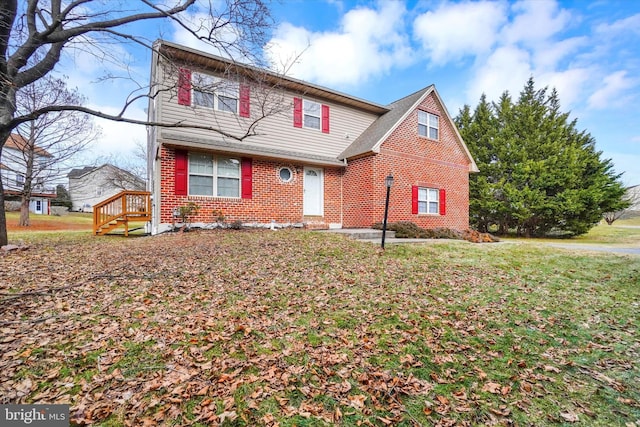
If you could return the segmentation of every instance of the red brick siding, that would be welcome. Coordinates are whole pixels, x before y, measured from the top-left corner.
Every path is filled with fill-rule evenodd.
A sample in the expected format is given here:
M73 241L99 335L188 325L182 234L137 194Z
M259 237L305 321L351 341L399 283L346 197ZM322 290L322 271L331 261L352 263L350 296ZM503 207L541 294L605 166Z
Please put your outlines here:
M161 152L161 198L160 223L171 223L174 208L193 202L200 206L199 212L191 221L209 223L215 222L214 210L221 210L227 222L239 221L246 222L269 223L272 219L279 223L303 223L303 198L304 166L299 164L258 159L252 159L252 176L253 186L251 199L196 196L176 196L174 187L175 149L163 146ZM342 172L340 168L324 168L324 223L340 222L341 204L341 179ZM293 179L286 183L281 181L278 176L279 169L286 166L293 170Z
M386 191L384 180L388 173L393 173L395 179L390 198L389 221L411 221L428 228L443 227L458 229L468 229L468 160L465 153L458 143L454 129L446 119L443 108L434 96L429 96L419 108L440 116L439 140L435 141L418 135L417 111L413 111L392 133L382 145L379 154L349 161L347 168L324 168L324 223L342 223L344 227L368 227L383 220ZM241 199L189 196L176 196L174 188L174 148L164 146L161 151L161 223L171 223L173 209L192 201L202 207L193 222L215 222L213 210L221 210L228 221L267 223L274 219L279 223L298 223L306 221L303 215L303 201L304 165L258 159L253 159L253 190L251 199ZM411 187L416 186L446 189L446 215L416 215L411 212ZM290 167L294 173L292 181L284 184L278 177L278 169L284 166Z
M373 217L373 202L378 196L374 197L373 163L373 158L372 156L349 161L344 174L344 190L343 194L344 216L343 225L346 228L359 227L368 227L374 222Z
M424 228L446 227L456 229L468 229L468 160L463 150L458 144L453 127L448 123L441 107L434 96L430 96L420 105L421 109L440 116L439 140L435 141L418 135L417 111L413 111L404 122L399 125L383 143L379 154L374 155L349 162L345 175L345 221L345 227L366 227L383 220L386 191L384 179L391 172L394 176L394 182L390 196L389 222L411 221ZM446 190L446 215L420 215L412 214L411 205L411 188L415 185Z

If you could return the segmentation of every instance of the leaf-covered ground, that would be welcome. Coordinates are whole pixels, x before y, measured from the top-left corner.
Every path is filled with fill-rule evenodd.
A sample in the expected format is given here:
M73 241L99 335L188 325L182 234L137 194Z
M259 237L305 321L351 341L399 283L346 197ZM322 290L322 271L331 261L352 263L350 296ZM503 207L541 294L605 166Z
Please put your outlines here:
M350 241L334 235L297 231L214 231L135 238L42 236L28 250L0 256L0 399L2 403L70 403L73 423L104 425L254 425L277 426L367 425L443 426L464 425L640 425L640 257L579 253L514 244L476 245L461 242L414 246L391 246L383 253L375 245Z

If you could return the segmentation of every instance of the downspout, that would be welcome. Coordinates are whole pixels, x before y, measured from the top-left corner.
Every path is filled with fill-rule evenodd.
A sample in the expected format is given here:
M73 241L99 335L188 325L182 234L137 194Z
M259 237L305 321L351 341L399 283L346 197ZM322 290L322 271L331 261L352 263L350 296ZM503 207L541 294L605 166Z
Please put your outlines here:
M340 220L341 228L344 228L344 191L343 193L344 182L343 177L344 179L344 173L346 172L347 164L347 160L345 157L343 160L344 167L342 170L340 184L341 184L340 193L341 202L340 207L341 207L340 212Z

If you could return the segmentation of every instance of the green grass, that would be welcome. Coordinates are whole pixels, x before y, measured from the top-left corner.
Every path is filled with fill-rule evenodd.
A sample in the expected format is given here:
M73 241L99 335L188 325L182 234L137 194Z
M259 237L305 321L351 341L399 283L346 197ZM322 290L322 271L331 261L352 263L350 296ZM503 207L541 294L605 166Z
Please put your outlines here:
M31 213L30 215L30 219L46 222L57 222L69 224L86 224L90 228L93 221L93 213L70 212L63 215L38 215ZM7 219L19 220L20 212L6 212Z
M500 240L507 241L542 243L569 243L614 245L625 246L629 246L640 245L640 217L627 220L617 220L611 225L607 225L604 221L594 227L587 233L583 235L567 239L553 238L540 238L530 239L505 237Z
M566 425L576 416L580 425L599 426L630 425L640 419L640 306L640 256L590 253L571 253L542 245L472 244L465 242L438 242L428 245L391 245L383 252L375 245L351 241L334 235L297 231L220 231L173 234L141 239L103 239L90 236L42 236L31 250L0 258L0 271L5 284L0 293L23 292L48 286L80 285L58 293L4 301L7 310L1 322L24 319L32 322L4 324L6 351L24 355L0 369L0 393L9 401L47 402L63 384L73 414L92 414L95 425L141 424L153 418L206 426L226 417L225 426L273 425L291 426L368 425ZM18 398L6 384L25 384L46 384ZM621 228L630 234L610 239L632 240L636 230ZM50 315L59 316L49 322L34 321ZM63 367L56 376L51 366Z
M581 243L591 243L636 245L640 245L640 217L627 220L617 220L611 225L607 225L606 223L602 223L593 228L585 235L576 237L574 240Z
M41 239L47 239L61 237L68 235L73 236L82 236L92 233L93 223L93 213L70 212L63 215L40 215L30 214L30 220L32 225L32 229L19 228L19 229L8 228L8 238L11 243L18 243L22 242L29 243L37 242ZM144 230L145 222L129 222L129 230L139 228L138 230L130 231L130 236L140 236L145 234ZM20 215L19 212L6 212L7 221L17 224ZM117 228L110 233L109 236L118 236L124 233L124 228Z

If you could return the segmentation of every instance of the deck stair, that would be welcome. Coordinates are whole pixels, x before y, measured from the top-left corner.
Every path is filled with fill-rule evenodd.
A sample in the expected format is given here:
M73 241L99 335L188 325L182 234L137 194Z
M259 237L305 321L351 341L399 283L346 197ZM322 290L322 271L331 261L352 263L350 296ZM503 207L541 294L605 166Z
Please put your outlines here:
M129 222L147 222L151 220L151 193L143 191L131 191L125 190L93 206L93 235L104 235L118 228L124 227L124 235L128 236L130 231L129 226Z

